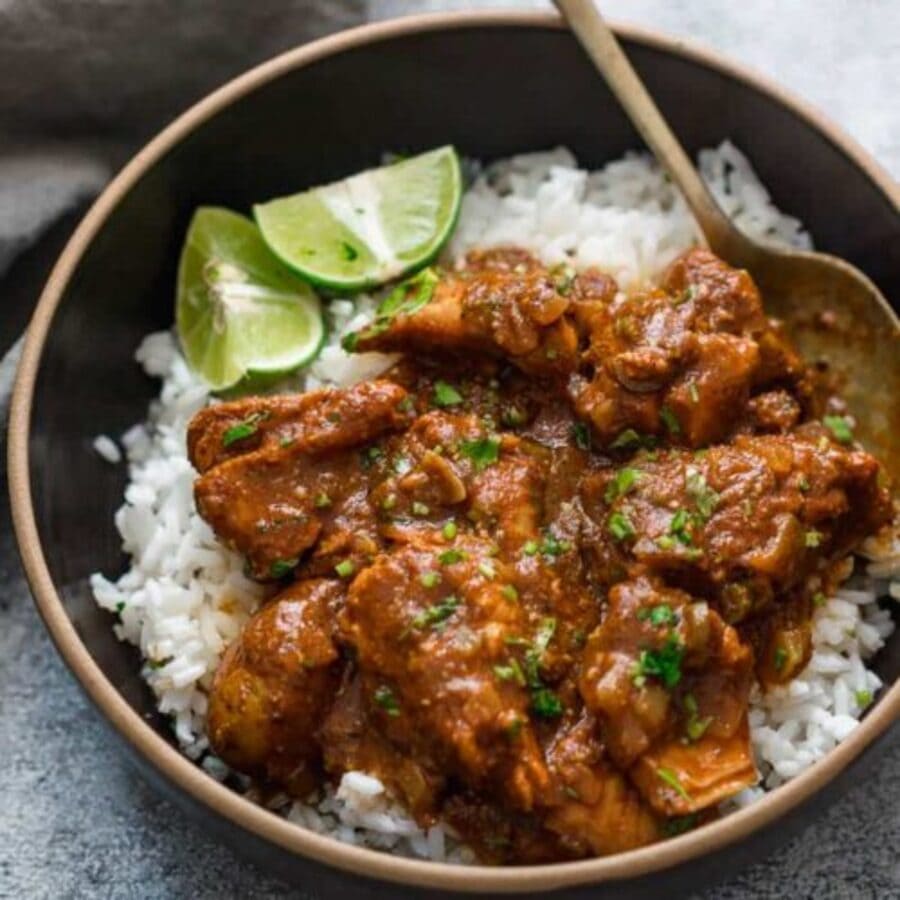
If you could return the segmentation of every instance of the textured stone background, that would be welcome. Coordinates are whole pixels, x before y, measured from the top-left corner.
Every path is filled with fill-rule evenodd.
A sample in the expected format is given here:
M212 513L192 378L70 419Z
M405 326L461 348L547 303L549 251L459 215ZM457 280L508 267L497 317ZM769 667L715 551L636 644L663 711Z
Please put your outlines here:
M4 481L0 498L0 898L298 897L319 900L314 886L300 891L267 876L224 849L148 788L121 759L114 741L80 693L43 632L20 574L9 529ZM602 4L608 14L696 39L775 77L838 120L896 176L900 173L900 4L895 0L608 0ZM80 51L118 17L127 35L139 7L162 15L160 28L175 29L180 16L192 26L178 32L185 59L208 47L207 34L217 26L216 10L229 17L232 36L265 27L269 49L296 43L311 27L320 30L365 13L375 19L425 8L467 8L481 3L374 0L352 4L309 18L303 0L250 4L236 3L91 0L0 0L0 117L14 109L18 89L39 98L67 88L64 73L94 78L92 66L69 61L55 73L36 74L10 64L11 49L46 39L52 59L65 55L67 35ZM800 838L705 894L702 898L813 898L817 900L880 900L900 897L900 746L896 740L874 775L855 787ZM48 215L101 185L107 171L92 153L67 141L64 174L60 174L58 146L46 155L31 150L2 162L8 130L0 127L0 275L13 250L34 235ZM226 42L210 64L215 75L190 64L183 89L197 92L235 69L243 52L247 63L259 57L259 41ZM0 364L0 422L4 417L4 386L9 384L14 355ZM63 9L67 31L47 27L52 8ZM140 105L139 85L133 84L121 96ZM177 54L163 67L177 72L182 61ZM92 50L94 63L105 66L102 48ZM105 107L94 98L89 107L99 116ZM5 454L5 435L0 435L0 453Z

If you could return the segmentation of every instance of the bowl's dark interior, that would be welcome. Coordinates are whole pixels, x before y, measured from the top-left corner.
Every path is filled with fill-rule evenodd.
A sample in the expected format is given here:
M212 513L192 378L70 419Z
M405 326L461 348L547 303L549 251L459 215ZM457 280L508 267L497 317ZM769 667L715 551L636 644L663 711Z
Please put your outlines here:
M157 387L133 363L133 352L143 334L172 324L174 270L185 225L197 204L221 204L245 211L254 202L338 177L376 163L384 150L416 151L452 141L463 154L484 159L561 144L571 147L585 166L597 166L641 144L603 84L568 34L548 28L480 27L402 37L348 51L280 77L214 116L151 168L106 221L66 289L45 350L36 391L31 446L32 480L39 528L50 570L81 636L113 684L142 715L152 713L151 699L140 680L135 652L114 640L110 617L92 604L85 580L96 569L115 576L124 564L112 516L121 500L126 470L104 463L91 449L92 437L101 432L117 435L141 418ZM870 274L888 297L900 298L900 222L890 202L844 153L806 122L769 97L714 70L649 47L631 44L627 49L679 135L692 153L729 137L747 153L780 207L803 219L820 247L848 258ZM876 666L890 682L900 669L897 637Z

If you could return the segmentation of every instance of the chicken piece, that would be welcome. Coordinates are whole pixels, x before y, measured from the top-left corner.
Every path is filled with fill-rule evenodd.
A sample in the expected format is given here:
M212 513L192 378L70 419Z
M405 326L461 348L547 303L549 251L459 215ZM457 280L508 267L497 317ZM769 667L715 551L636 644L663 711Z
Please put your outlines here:
M319 736L326 771L338 777L350 771L362 772L377 778L384 784L388 793L401 802L423 826L435 822L445 777L424 753L414 756L402 752L387 740L371 719L366 700L367 692L359 673L348 669L341 688L322 725Z
M613 854L645 845L659 838L661 833L659 822L624 776L612 766L597 735L596 723L590 714L582 713L578 718L563 724L545 749L548 765L553 778L553 789L544 798L544 823L547 829L556 834L569 852L579 856Z
M659 573L691 591L712 598L728 623L738 622L772 602L773 596L801 582L822 560L842 556L891 518L888 490L879 487L879 464L871 455L831 442L815 427L790 435L738 436L732 444L712 447L698 455L676 450L655 454L639 454L628 467L587 478L581 495L589 515L605 529L605 539L592 547L599 578L615 582L632 559L650 573Z
M747 709L752 676L752 653L705 602L696 602L683 591L664 587L659 581L641 576L612 588L603 622L587 640L579 685L587 709L597 717L607 751L620 768L629 771L642 794L658 812L668 816L688 814L716 803L756 781L747 725Z
M530 810L546 787L548 776L530 719L531 712L552 714L546 693L536 704L529 688L530 679L513 653L529 630L523 607L509 588L515 573L493 555L490 542L472 537L457 540L451 547L437 534L431 542L400 546L381 556L354 579L341 620L341 637L352 647L369 691L370 716L393 743L408 750L424 745L426 752L472 785L494 792L515 808Z
M250 397L206 407L197 413L190 422L187 435L188 454L194 467L202 473L232 457L261 449L293 448L296 452L319 455L372 441L385 432L398 429L409 422L406 391L399 385L384 379L361 383L346 389L327 389L298 394Z
M538 536L540 528L540 499L549 458L547 452L539 445L512 434L490 432L476 415L433 411L422 415L406 433L387 442L373 465L372 503L382 519L382 534L393 540L408 540L448 522L473 523L494 537L500 547L515 552L526 542Z
M207 731L213 751L236 770L277 783L297 796L304 796L315 784L315 770L321 753L316 734L340 681L341 661L332 637L335 615L343 600L343 585L332 580L311 580L294 583L252 616L220 662L209 696Z
M735 270L706 250L691 250L673 264L661 288L618 297L612 302L587 304L579 314L582 329L588 333L589 345L582 356L580 370L569 381L569 394L577 412L590 422L601 444L609 444L629 430L665 438L670 443L699 447L725 439L738 424L753 390L773 382L795 383L803 372L799 359L785 339L764 316L758 291L746 271Z
M368 502L368 480L358 451L335 453L327 459L310 458L294 451L268 448L226 461L203 474L195 484L195 499L199 513L225 543L246 556L251 574L260 579L278 579L290 574L313 545L319 565L305 570L307 574L324 573L343 562L357 568L379 549L376 520Z
M433 275L427 282L421 272L384 301L374 324L352 336L344 345L355 351L391 351L454 354L484 353L508 359L531 374L566 374L574 368L577 360L577 333L564 315L570 303L557 289L557 279L525 251L509 248L500 249L468 254L465 269Z
M298 565L301 556L318 542L316 553L323 563L307 573L325 572L346 558L355 566L378 550L376 521L368 502L368 477L358 445L408 423L408 413L401 408L407 393L391 382L375 382L342 391L316 392L316 403L307 406L298 418L274 413L264 422L262 436L251 435L258 448L221 461L206 470L194 485L198 511L223 541L247 557L252 574L260 578L281 578ZM240 401L233 416L225 411L195 422L193 444L197 464L210 460L235 416L242 416L253 403ZM258 413L273 401L286 407L290 398L259 399ZM231 405L210 408L210 413Z

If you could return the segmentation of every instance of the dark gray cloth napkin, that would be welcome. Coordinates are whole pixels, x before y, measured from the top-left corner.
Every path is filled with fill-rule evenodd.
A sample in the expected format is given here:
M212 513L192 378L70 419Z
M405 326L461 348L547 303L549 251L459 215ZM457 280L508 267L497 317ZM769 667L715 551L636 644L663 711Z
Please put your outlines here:
M74 205L97 193L113 172L137 146L196 99L256 63L312 38L364 21L366 0L107 0L0 0L0 279L17 253L36 240L57 217ZM0 335L0 352L11 343L14 335ZM0 399L7 381L0 373Z

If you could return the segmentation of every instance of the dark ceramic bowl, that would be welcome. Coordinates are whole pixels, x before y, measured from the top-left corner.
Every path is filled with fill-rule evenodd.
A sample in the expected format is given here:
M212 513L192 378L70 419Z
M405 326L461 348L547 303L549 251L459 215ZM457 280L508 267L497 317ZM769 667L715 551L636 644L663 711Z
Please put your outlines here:
M639 139L574 41L553 16L505 13L420 17L361 28L288 52L239 78L196 105L142 150L107 189L79 226L51 275L29 331L11 417L10 478L16 532L36 602L63 657L143 772L213 831L270 870L318 887L326 895L398 897L397 881L412 895L435 897L440 892L524 893L568 887L578 897L673 895L750 861L815 815L885 739L900 710L900 633L879 657L875 667L889 686L852 736L818 765L748 809L666 843L603 859L536 867L453 867L403 859L341 844L291 825L216 783L178 753L142 682L135 650L114 640L110 617L93 605L86 579L93 570L115 573L124 565L112 516L122 497L125 467L108 467L90 448L96 433L119 433L142 417L157 388L132 361L134 348L145 333L172 325L174 275L180 242L193 208L210 202L245 210L256 200L336 178L375 163L385 149L416 151L452 141L464 154L484 159L565 143L591 168L640 146ZM869 157L827 122L763 81L713 56L660 36L622 29L627 51L691 153L730 137L747 153L779 206L803 219L821 248L845 257L867 272L889 298L900 298L900 223L897 188Z

